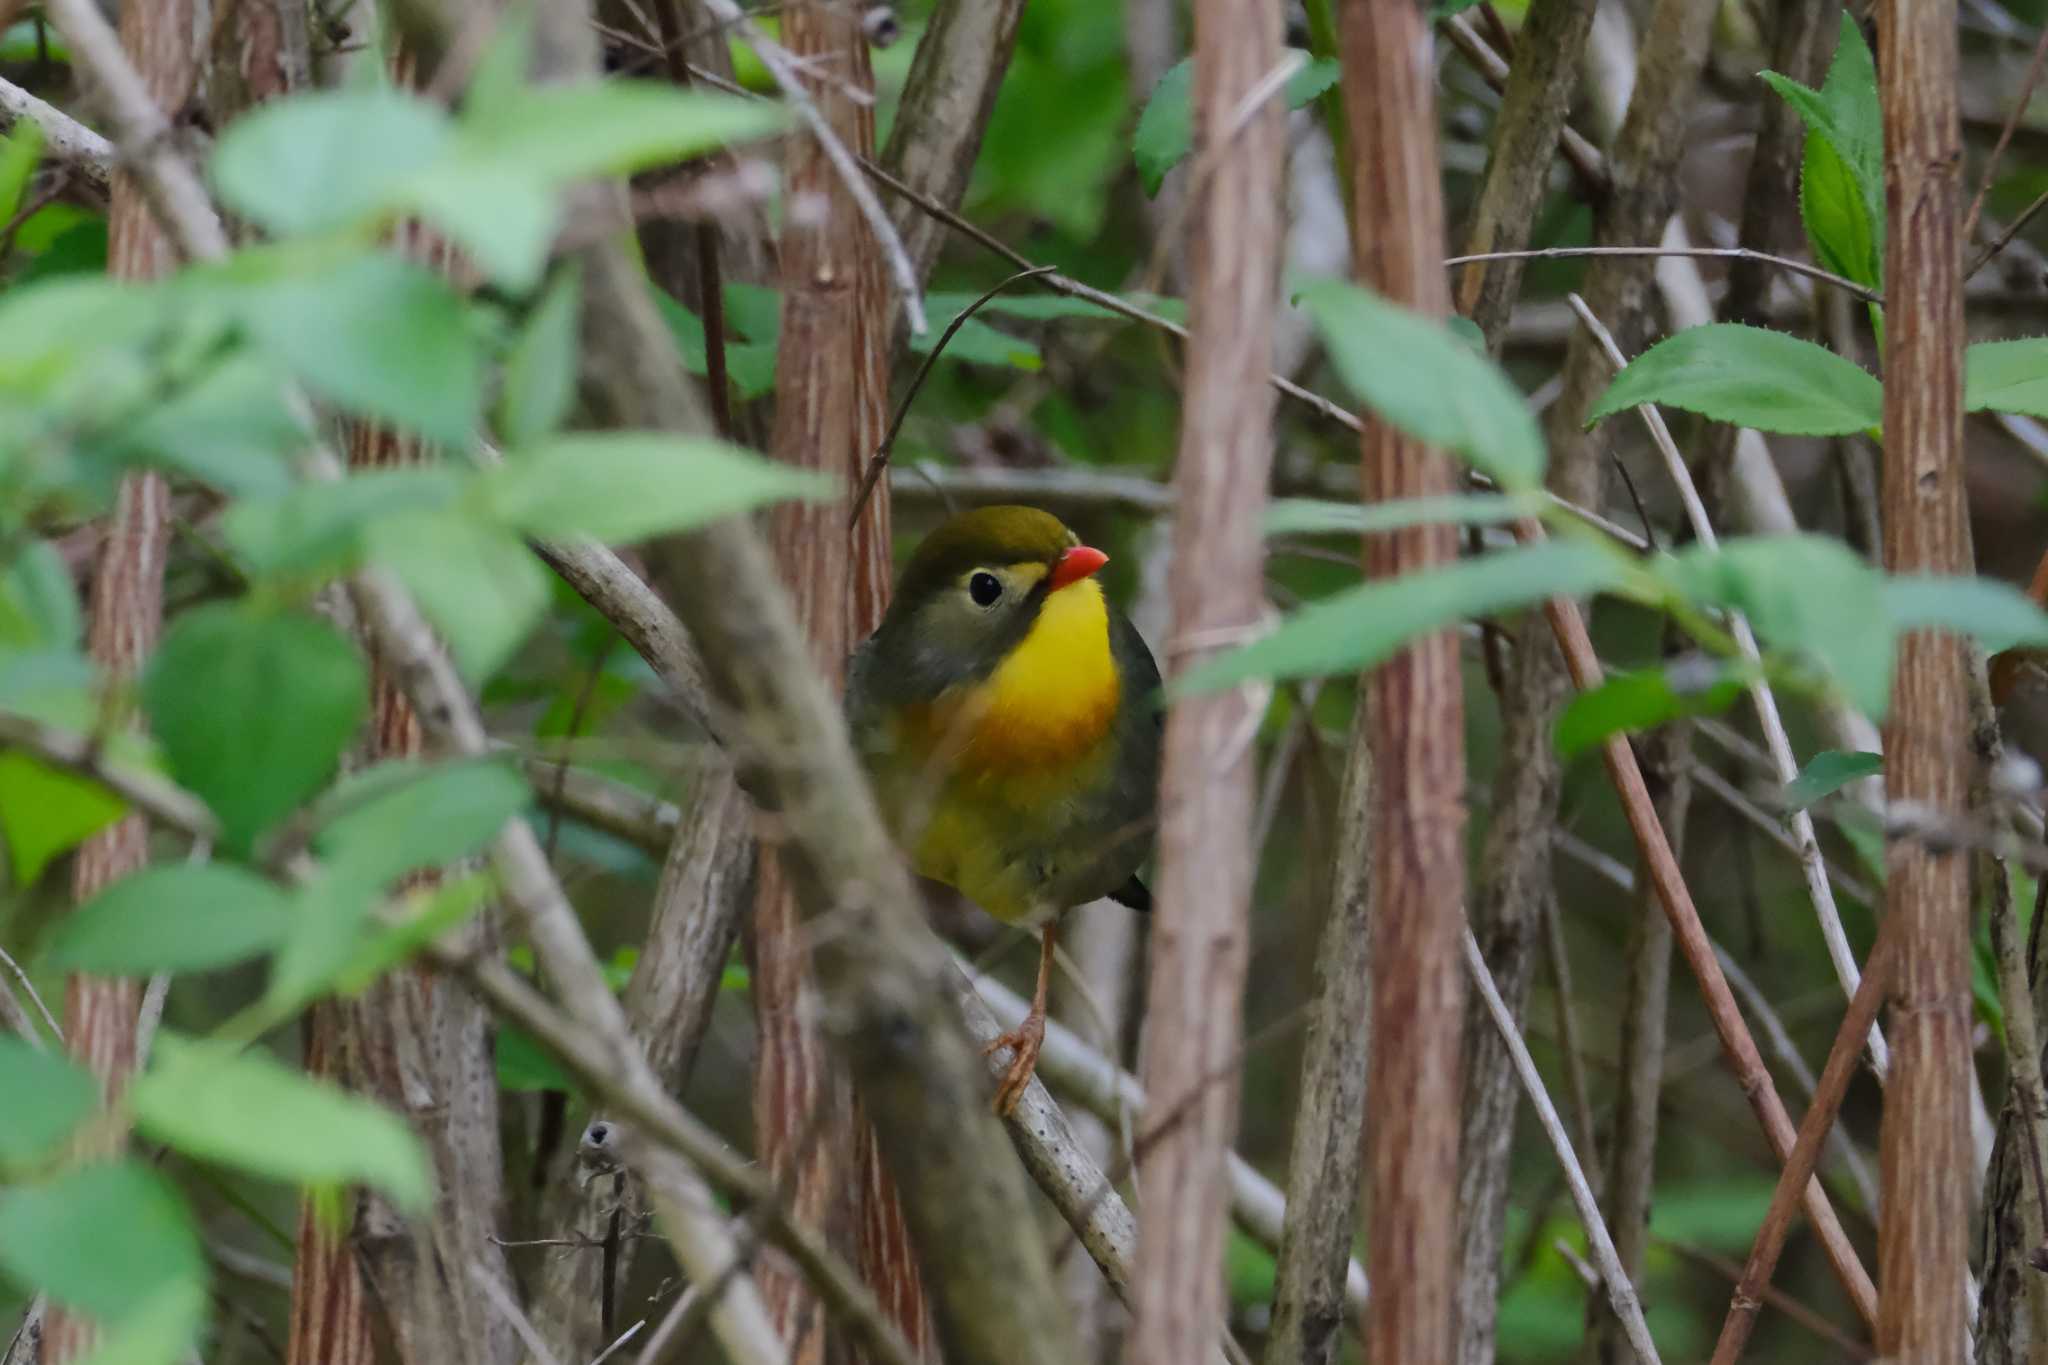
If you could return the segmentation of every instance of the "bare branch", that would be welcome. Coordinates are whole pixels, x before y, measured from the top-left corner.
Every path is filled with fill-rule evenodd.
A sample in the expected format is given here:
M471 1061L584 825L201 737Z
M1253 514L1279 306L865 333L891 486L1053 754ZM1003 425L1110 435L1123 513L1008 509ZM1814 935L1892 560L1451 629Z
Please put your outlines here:
M1495 987L1475 939L1468 930L1461 936L1465 968L1511 1055L1518 1076L1559 1161L1586 1234L1594 1262L1613 1309L1642 1365L1657 1365L1659 1360L1633 1286L1622 1268L1613 1243L1562 1122L1510 1014Z
M46 154L78 169L104 194L109 188L115 150L112 144L100 134L12 82L0 78L0 113L10 123L25 120L36 125L41 132Z

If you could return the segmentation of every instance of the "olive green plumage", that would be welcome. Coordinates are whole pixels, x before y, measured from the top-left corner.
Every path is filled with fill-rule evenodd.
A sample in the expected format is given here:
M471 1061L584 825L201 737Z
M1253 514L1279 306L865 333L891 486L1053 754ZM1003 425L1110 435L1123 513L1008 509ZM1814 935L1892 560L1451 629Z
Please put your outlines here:
M992 914L1009 922L1042 923L1074 905L1109 894L1143 909L1150 901L1135 874L1151 849L1160 748L1159 672L1149 648L1125 616L1107 603L1091 575L1104 559L1048 513L1025 507L990 507L958 515L928 535L908 562L884 621L851 658L846 706L854 738L892 828L922 875L953 885Z

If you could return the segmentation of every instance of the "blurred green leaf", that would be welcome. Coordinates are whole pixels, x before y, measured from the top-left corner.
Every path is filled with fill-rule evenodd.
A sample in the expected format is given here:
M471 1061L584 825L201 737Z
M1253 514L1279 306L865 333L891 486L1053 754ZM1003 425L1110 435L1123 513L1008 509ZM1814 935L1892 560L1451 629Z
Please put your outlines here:
M228 544L255 573L336 574L355 569L366 554L370 528L385 520L437 509L454 501L464 486L464 477L448 467L424 467L357 470L337 482L299 485L270 498L237 500L225 513L222 526Z
M80 1365L169 1365L193 1359L193 1346L206 1322L209 1305L207 1293L202 1284L179 1282L164 1289L130 1311L122 1320L103 1332L98 1344Z
M460 446L472 439L481 405L484 366L461 297L438 275L386 251L370 250L354 254L329 267L286 270L231 292L240 322L258 344L288 367L310 390L351 411L396 422L434 440Z
M1337 280L1321 280L1302 287L1299 299L1311 315L1348 390L1385 420L1424 440L1448 448L1512 492L1534 488L1541 481L1546 460L1544 440L1523 396L1495 363L1473 352L1443 322L1405 309L1362 288Z
M153 867L120 879L57 924L47 956L50 966L114 976L204 970L246 960L279 945L291 930L290 897L273 883L241 868L223 864L191 863Z
M580 268L572 265L562 270L529 316L505 361L497 411L497 431L504 444L516 447L541 438L559 426L573 405L577 385L582 292Z
M388 1109L286 1069L259 1051L244 1051L234 1044L161 1033L156 1040L151 1065L130 1090L138 1129L196 1158L232 1165L262 1176L304 1183L359 1182L374 1185L404 1211L423 1212L431 1199L431 1179L425 1155L410 1129Z
M29 118L18 118L9 134L0 140L0 222L11 222L17 214L31 178L41 158L44 142L39 125Z
M2035 417L2048 417L2048 338L2037 337L2014 340L1975 342L1965 350L1965 407L1968 412L1991 410L2026 414Z
M57 1052L39 1050L10 1035L0 1035L0 1093L9 1097L4 1114L0 1114L0 1165L18 1165L36 1160L51 1152L98 1107L100 1096L98 1084L91 1075ZM0 987L12 991L11 983Z
M396 923L380 924L358 942L353 952L334 972L332 987L338 994L354 996L365 990L384 972L404 962L489 904L498 891L498 880L493 873L479 872L450 881L438 882L415 890L403 899L400 917Z
M1169 171L1191 153L1193 137L1193 59L1185 59L1170 68L1157 82L1132 135L1132 151L1146 195L1155 197ZM1307 53L1292 49L1304 63L1286 82L1285 98L1288 109L1299 109L1338 83L1339 66L1335 60L1310 58Z
M239 853L326 781L368 707L367 673L354 647L331 624L309 616L263 611L240 604L210 604L184 612L170 626L144 677L143 695L152 730L168 755L175 779L203 797L221 820L225 845Z
M772 339L741 341L729 339L725 348L725 358L729 380L742 399L753 400L773 390L777 347ZM701 319L664 292L656 290L655 295L657 305L679 350L686 369L700 377L708 377L708 360L705 334Z
M21 1285L108 1322L122 1322L165 1292L206 1289L206 1263L187 1205L161 1174L137 1161L125 1160L74 1168L38 1185L18 1185L0 1193L0 1270Z
M1882 773L1884 764L1881 754L1830 750L1817 753L1784 788L1785 803L1792 809L1805 809L1851 782Z
M1496 524L1532 514L1542 506L1539 501L1491 494L1422 497L1369 504L1342 503L1331 500L1279 498L1269 502L1263 521L1266 536L1301 534L1361 534L1435 523L1470 525Z
M1743 690L1742 680L1711 661L1699 659L1668 667L1616 673L1598 687L1573 696L1558 719L1554 741L1560 755L1569 758L1619 732L1646 730L1682 717L1719 713L1733 703Z
M1992 654L2019 645L2048 646L2048 615L2021 591L2005 583L1982 577L1927 575L1908 575L1884 579L1880 592L1885 607L1896 630L1941 629L1976 638Z
M567 435L507 458L503 465L487 473L485 495L496 515L509 525L535 536L587 535L609 543L622 543L701 525L781 500L827 498L835 491L830 480L715 440L647 433L617 432Z
M285 400L285 375L273 357L242 350L222 360L193 383L179 388L109 435L108 446L115 457L127 463L148 464L198 479L224 492L245 498L283 494L297 483L289 461L310 441L310 433Z
M1868 716L1881 717L1889 705L1894 650L1879 575L1839 541L1815 535L1775 535L1730 539L1714 552L1695 546L1666 561L1665 575L1681 595L1694 602L1742 609L1760 638L1775 649L1804 656L1821 667Z
M369 556L374 563L392 572L415 597L424 615L443 635L463 676L474 683L490 677L507 661L547 610L550 577L526 544L508 530L481 522L471 515L445 512L386 518L370 527Z
M212 157L212 179L225 204L278 235L301 234L378 219L396 210L408 180L440 162L453 135L447 116L432 103L388 86L366 89L309 92L261 104L226 128Z
M0 570L0 646L23 649L72 650L82 641L83 617L73 576L61 553L49 541L31 538L20 543L12 562Z
M1880 381L1858 366L1809 341L1778 332L1736 324L1711 324L1685 329L1645 351L1617 375L1587 414L1588 424L1645 403L1676 407L1717 420L1765 431L1804 435L1845 434L1873 429L1881 424L1883 399Z
M509 759L480 759L426 764L415 760L390 760L339 783L326 804L339 811L316 834L314 844L321 856L374 887L382 887L406 872L450 864L483 846L532 801L530 789Z
M46 765L24 753L0 750L0 837L4 837L12 868L12 886L22 892L35 884L50 860L119 818L127 806L121 799L94 781Z
M1616 557L1594 546L1550 540L1392 579L1372 581L1308 605L1286 618L1272 634L1195 667L1169 689L1179 695L1211 691L1256 678L1277 679L1347 673L1375 666L1413 638L1466 619L1517 609L1553 596L1576 597L1619 585L1626 569Z
M528 1034L517 1026L501 1025L495 1035L495 1067L498 1084L504 1090L515 1093L550 1091L576 1092L576 1085L555 1059Z

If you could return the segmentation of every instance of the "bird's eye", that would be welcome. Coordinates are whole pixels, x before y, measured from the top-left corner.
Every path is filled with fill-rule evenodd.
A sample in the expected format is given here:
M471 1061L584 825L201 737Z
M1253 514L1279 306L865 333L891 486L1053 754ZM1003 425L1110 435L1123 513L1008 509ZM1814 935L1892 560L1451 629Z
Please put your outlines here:
M994 574L984 571L978 571L972 574L968 582L968 593L975 604L984 608L992 607L1001 598L1003 590L1001 582Z

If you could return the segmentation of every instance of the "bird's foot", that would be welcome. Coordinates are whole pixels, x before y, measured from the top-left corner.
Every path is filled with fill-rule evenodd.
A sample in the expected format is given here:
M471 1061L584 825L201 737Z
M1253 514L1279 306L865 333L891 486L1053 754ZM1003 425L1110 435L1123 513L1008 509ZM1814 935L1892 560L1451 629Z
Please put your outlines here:
M991 1055L1006 1048L1012 1051L1012 1060L995 1095L993 1109L1000 1116L1007 1117L1013 1112L1032 1078L1043 1041L1045 1028L1043 1015L1028 1016L1019 1028L1000 1035L984 1047L983 1055Z

